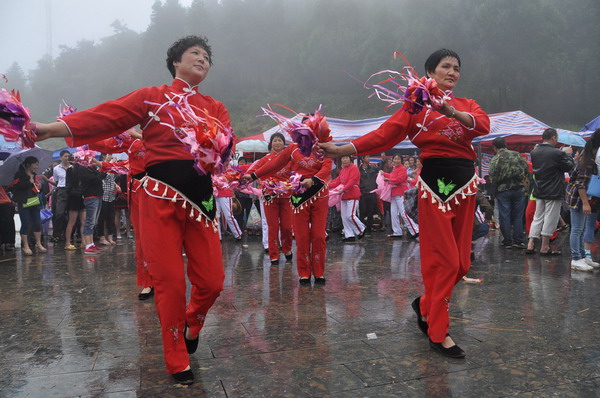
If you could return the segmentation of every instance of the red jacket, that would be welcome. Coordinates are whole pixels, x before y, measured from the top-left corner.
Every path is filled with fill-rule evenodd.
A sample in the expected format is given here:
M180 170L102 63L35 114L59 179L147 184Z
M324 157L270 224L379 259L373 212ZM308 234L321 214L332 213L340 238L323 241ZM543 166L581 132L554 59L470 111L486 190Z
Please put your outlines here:
M339 176L330 183L328 187L333 188L342 185L345 192L342 195L342 200L356 200L361 197L360 186L360 172L358 168L355 164L350 164L350 165L341 169Z
M247 173L249 174L259 169L266 164L272 161L283 152L283 149L280 153L272 152L268 154L262 158L256 161L248 168ZM290 177L291 171L291 163L289 160L287 164L282 168L269 177L277 181L288 181ZM280 198L289 198L289 195L279 195Z
M142 173L145 171L144 159L145 155L145 149L143 141L129 136L121 141L113 137L90 144L89 149L110 154L127 152L128 158L128 166L130 169L130 174L134 175ZM105 166L110 168L110 165Z
M233 190L229 189L219 189L219 188L215 186L214 196L217 197L233 197L234 195Z
M215 197L233 197L234 193L232 189L228 188L223 189L216 185L214 181L214 177L217 177L213 173L212 178L213 176L213 193Z
M403 196L405 191L409 189L407 169L403 165L399 165L393 169L392 173L384 173L384 177L389 179L392 189L391 196Z
M248 174L260 169L261 167L277 158L283 152L283 149L280 153L271 152L265 156L251 164L247 171ZM278 170L272 175L267 177L272 178L276 180L283 181L289 180L291 171L291 163L289 160L288 163L282 168Z
M168 101L166 97L175 94L183 94L188 90L196 93L188 97L189 104L200 109L206 109L209 114L218 119L226 126L230 126L230 119L226 108L222 103L198 92L198 86L190 87L188 83L176 77L171 84L153 87L147 87L139 89L118 99L105 102L88 110L80 111L60 118L68 127L73 137L66 140L70 146L78 146L93 143L106 138L114 137L139 124L143 129L143 139L146 150L144 158L146 167L163 162L175 160L193 160L192 156L169 127L162 125L161 121L180 127L184 121L181 115L166 105L159 110L160 105ZM156 120L154 116L161 120Z
M422 168L421 166L414 174L414 177L412 178L409 177L408 179L409 189L412 188L416 187L417 182L419 178Z
M332 160L329 158L318 159L313 153L308 157L303 156L299 150L297 144L293 143L280 152L272 161L268 162L253 173L259 178L268 176L285 167L291 163L291 170L301 175L305 178L315 177L324 182L326 186L319 192L318 197L323 197L328 195L327 183L331 176Z
M430 111L425 122L423 121L428 111L424 110L416 115L400 110L395 113L377 129L352 141L359 155L380 153L389 150L407 137L421 150L420 159L424 160L428 158L449 158L476 159L476 154L471 144L473 138L489 134L490 124L489 117L474 100L463 98L453 97L449 102L456 110L469 113L474 121L474 128L464 126L454 119L446 117L435 111Z

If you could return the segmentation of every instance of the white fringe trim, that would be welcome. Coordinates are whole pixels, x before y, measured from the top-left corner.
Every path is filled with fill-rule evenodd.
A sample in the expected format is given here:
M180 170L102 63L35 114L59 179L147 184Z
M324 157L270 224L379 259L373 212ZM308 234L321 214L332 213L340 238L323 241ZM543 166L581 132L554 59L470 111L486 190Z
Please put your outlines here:
M167 200L173 203L178 201L182 201L182 208L186 209L188 204L191 208L190 209L189 217L198 222L204 220L206 228L211 224L215 233L218 232L218 217L211 221L202 211L201 208L191 201L180 192L164 182L154 179L148 176L144 176L140 181L145 192L150 196L157 199ZM153 194L152 192L158 192L161 185L165 187L164 191L161 195ZM148 184L150 181L154 182L154 188L150 192L147 188ZM174 193L173 197L166 196L169 190L172 190ZM198 214L197 216L193 215L195 210Z
M463 200L468 196L476 195L478 187L478 177L475 173L474 176L463 186L456 191L443 202L436 192L431 189L424 180L423 181L419 175L417 182L417 186L422 193L421 196L422 199L427 199L429 194L432 204L438 203L438 209L445 213L452 210L450 203L453 198L454 200L454 205L460 205L458 197L459 194Z
M292 203L290 197L290 203L294 212L294 213L298 214L299 212L318 199L328 197L326 196L318 196L324 189L328 188L328 184L324 184L322 188L313 195L310 199L306 201L299 207L295 207Z

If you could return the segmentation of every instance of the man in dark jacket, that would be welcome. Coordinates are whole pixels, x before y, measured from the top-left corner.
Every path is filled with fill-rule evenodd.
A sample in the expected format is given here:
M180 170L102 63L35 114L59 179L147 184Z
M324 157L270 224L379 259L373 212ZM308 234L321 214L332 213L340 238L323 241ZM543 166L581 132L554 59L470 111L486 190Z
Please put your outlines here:
M496 184L496 198L495 202L498 208L500 228L503 236L502 246L509 248L513 247L520 249L525 249L524 238L523 221L524 217L526 197L525 196L524 183L528 175L528 165L522 156L517 152L507 149L505 140L502 136L493 140L493 146L495 154L490 163L489 176L492 183Z
M359 167L360 173L360 186L361 196L359 202L359 207L360 219L364 222L366 218L366 231L371 233L373 225L373 216L377 209L376 198L375 194L370 192L377 188L376 180L378 173L378 169L370 164L370 155L364 155L361 160L361 166Z
M535 239L541 239L540 255L558 255L562 252L550 250L549 240L558 224L561 206L565 196L565 173L571 171L574 166L574 162L572 158L572 148L566 147L561 150L555 148L558 142L558 135L555 129L547 128L542 135L543 143L535 147L531 153L534 176L534 182L533 195L536 199L536 210L530 230L527 254L534 253Z

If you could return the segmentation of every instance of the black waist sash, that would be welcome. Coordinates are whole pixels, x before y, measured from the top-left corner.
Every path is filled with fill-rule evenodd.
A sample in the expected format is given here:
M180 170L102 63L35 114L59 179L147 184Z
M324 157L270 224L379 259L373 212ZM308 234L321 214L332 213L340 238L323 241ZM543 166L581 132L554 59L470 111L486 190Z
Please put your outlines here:
M319 193L324 186L324 182L317 178L312 178L313 184L311 188L300 194L295 194L291 196L290 200L292 205L294 209L298 209L302 207L302 205Z
M131 177L132 179L141 180L146 174L145 170L144 172L139 173L131 175Z
M476 186L474 192L471 185L474 183L475 173L474 161L467 159L443 158L431 158L423 160L423 166L419 178L421 185L425 185L420 188L431 194L435 200L442 203L446 203L459 193L463 195L476 193Z
M174 161L163 162L147 167L147 172L148 176L160 181L174 188L188 200L198 207L210 220L214 220L216 213L216 206L214 206L213 191L211 174L199 175L195 169L193 160L172 160Z

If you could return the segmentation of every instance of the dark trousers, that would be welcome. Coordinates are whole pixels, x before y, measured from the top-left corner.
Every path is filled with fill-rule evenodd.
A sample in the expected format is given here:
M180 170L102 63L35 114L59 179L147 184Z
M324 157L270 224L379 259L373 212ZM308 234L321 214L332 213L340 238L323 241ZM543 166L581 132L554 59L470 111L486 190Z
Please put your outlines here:
M498 192L496 196L496 203L498 206L500 227L503 238L502 244L506 245L520 243L524 243L524 231L523 224L526 198L522 188L515 188L506 191Z
M52 194L52 207L53 217L52 221L53 229L53 238L64 238L66 227L68 220L67 208L68 194L66 188L56 188Z
M484 223L480 223L479 225L473 228L472 237L472 241L478 240L479 239L485 236L489 233L489 229L490 229L488 225Z
M239 226L245 226L252 207L253 201L253 199L249 197L239 197L238 199L241 205L242 209L241 213L235 217L237 221ZM260 208L258 205L257 208L260 214Z
M40 205L37 205L25 208L19 203L18 207L21 224L20 235L27 235L30 231L33 232L41 232Z
M97 235L100 236L116 235L115 216L114 201L108 202L102 201L100 213L97 225Z
M4 204L0 204L0 244L9 244L14 245L15 241L15 234L14 211L14 206L10 203L6 203Z
M373 217L377 210L377 201L376 197L374 193L362 193L359 202L359 212L361 221L365 221L366 228L367 232L372 230L373 222Z

